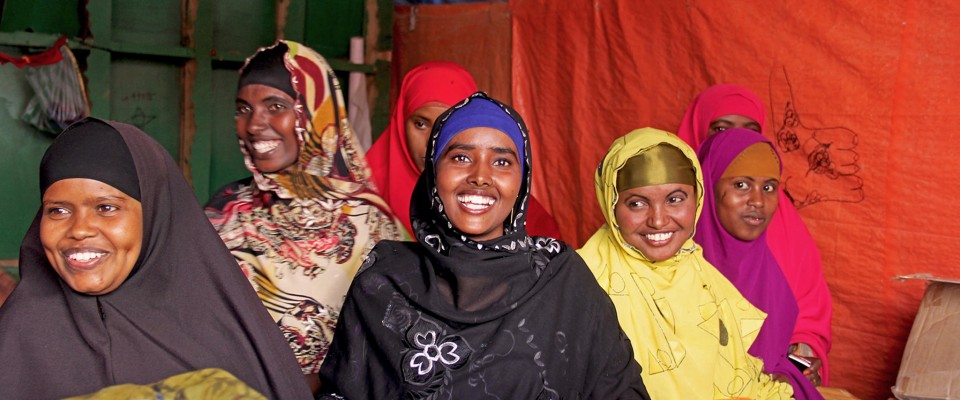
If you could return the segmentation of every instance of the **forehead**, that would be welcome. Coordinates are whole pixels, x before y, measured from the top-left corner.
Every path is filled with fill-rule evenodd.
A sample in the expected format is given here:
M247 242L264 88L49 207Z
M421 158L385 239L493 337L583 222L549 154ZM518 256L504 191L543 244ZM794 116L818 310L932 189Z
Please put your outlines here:
M677 183L667 183L669 184L664 184L636 187L623 190L618 192L620 197L624 198L628 196L639 196L650 200L663 199L676 192L680 191L689 195L693 193L694 189L692 185Z
M249 102L257 102L274 97L278 97L291 102L295 101L285 92L273 87L261 84L247 84L238 89L237 94L237 99Z
M712 120L710 124L724 123L736 126L743 126L753 124L759 124L754 120L745 116L737 114L731 114L727 115L720 116Z
M126 199L133 199L121 191L106 183L97 180L86 178L67 178L53 183L44 193L43 200L48 201L61 201L80 202L92 198L96 198L106 196L111 196Z

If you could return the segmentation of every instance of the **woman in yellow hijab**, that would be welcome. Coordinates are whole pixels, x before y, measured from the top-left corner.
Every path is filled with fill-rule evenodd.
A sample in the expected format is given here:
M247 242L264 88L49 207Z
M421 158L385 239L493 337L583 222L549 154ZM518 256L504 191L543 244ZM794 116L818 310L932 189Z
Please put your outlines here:
M695 152L674 134L650 128L632 131L613 143L595 175L595 186L599 202L607 223L596 232L579 252L615 305L621 325L631 340L635 358L642 367L642 378L652 398L691 399L787 399L792 397L792 387L763 373L762 361L749 355L747 351L755 339L766 315L747 301L727 279L702 257L702 251L692 239L703 201L703 178Z

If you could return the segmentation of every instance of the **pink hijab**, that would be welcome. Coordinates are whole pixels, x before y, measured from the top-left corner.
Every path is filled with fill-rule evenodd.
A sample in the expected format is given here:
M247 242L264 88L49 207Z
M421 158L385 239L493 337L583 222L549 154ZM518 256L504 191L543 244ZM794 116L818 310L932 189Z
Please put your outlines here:
M832 339L831 331L832 301L829 290L823 276L821 258L815 242L788 196L781 190L779 194L780 204L766 232L767 243L789 284L798 303L799 313L790 343L805 343L810 346L823 363L820 373L824 387L829 384L827 355L831 347ZM766 116L762 100L754 93L744 87L732 84L719 84L707 88L696 97L684 115L678 133L679 137L696 149L707 139L709 123L718 117L726 115L740 115L753 119L765 130Z

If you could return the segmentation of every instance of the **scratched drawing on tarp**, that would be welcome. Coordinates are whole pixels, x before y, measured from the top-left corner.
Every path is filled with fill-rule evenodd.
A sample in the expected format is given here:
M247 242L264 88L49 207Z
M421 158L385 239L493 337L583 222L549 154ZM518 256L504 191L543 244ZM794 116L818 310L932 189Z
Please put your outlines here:
M792 199L795 207L799 209L824 202L838 202L857 203L864 200L863 180L858 174L861 168L857 148L859 137L855 130L842 126L820 126L804 121L804 110L799 105L785 68L774 68L770 75L770 126L773 130L773 138L784 162L784 168L781 186Z

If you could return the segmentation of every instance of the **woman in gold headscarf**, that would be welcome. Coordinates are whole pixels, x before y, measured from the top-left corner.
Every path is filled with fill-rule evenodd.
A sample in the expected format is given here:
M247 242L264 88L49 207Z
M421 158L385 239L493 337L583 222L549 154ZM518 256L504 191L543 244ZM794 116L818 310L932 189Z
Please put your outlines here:
M599 202L607 223L596 232L579 252L615 305L622 327L631 340L635 357L643 369L641 375L652 398L691 399L786 399L792 397L792 387L763 373L762 361L747 353L757 335L766 315L748 302L727 279L703 258L702 251L692 238L703 200L703 178L695 152L674 134L645 127L630 133L612 143L595 176L595 186Z

